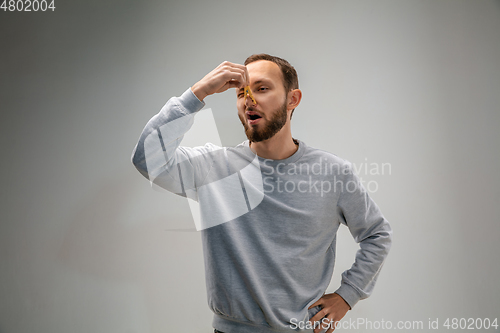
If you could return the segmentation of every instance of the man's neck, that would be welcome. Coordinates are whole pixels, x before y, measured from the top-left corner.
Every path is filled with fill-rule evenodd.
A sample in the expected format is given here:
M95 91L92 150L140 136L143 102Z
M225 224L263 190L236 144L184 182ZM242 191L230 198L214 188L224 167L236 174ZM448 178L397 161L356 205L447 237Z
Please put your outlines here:
M258 142L250 142L250 148L259 156L263 158L268 159L278 160L285 159L293 155L298 149L298 145L294 141L292 137L291 132L284 127L270 139Z

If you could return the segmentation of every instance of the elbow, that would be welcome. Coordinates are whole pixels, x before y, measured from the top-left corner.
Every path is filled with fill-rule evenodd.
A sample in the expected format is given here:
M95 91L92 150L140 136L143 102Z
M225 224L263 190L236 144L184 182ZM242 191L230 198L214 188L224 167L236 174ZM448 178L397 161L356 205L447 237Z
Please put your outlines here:
M389 253L392 246L393 238L393 233L392 229L386 219L385 221L384 229L381 233L384 240L384 245L385 255L387 255Z
M134 166L145 178L149 180L149 176L144 155L144 154L139 153L141 152L137 150L137 146L136 146L133 151L131 157L131 161Z
M377 252L384 257L388 255L392 246L393 236L392 228L386 219L382 217L380 222L375 230L372 230L371 235L365 238L362 242L365 241L370 244L377 248Z

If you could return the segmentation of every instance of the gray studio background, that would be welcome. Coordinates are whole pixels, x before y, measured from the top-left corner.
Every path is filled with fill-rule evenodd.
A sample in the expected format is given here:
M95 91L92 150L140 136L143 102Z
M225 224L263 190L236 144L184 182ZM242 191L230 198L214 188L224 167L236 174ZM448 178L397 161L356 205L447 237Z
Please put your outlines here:
M188 230L194 226L186 200L171 194L154 191L130 163L130 155L143 127L171 96L179 95L224 60L242 63L249 54L264 52L284 57L296 67L304 97L292 120L294 137L356 163L391 163L391 174L360 176L377 183L378 189L371 194L394 228L394 243L373 295L348 313L345 320L363 318L373 321L423 321L426 332L429 320L439 319L440 331L446 318L500 318L499 218L500 214L500 132L500 1L249 1L55 1L55 12L15 13L0 11L1 205L0 240L0 333L155 332L211 332L212 315L207 306L200 233ZM236 111L234 90L204 100L214 113L222 145L236 145L245 139ZM341 271L350 268L357 246L344 226L339 233L337 265L330 292L339 287Z

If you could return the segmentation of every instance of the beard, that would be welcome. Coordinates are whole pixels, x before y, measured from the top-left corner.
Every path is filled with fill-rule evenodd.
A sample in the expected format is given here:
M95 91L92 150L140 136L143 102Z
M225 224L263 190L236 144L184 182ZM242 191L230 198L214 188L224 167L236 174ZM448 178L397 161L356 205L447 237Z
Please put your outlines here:
M250 142L258 142L266 140L272 138L275 134L281 130L286 123L287 117L287 110L286 99L280 108L279 106L273 113L272 111L272 116L269 120L265 119L266 125L257 124L252 126L248 124L247 120L246 115L240 116L239 117L244 127L246 136ZM249 111L254 111L254 109L250 107L246 109ZM263 126L263 127L259 129L259 126Z

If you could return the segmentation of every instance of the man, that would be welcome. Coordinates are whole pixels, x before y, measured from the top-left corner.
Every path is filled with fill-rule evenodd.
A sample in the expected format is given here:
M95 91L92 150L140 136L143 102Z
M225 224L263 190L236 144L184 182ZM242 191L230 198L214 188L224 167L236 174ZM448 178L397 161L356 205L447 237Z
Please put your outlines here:
M308 146L302 141L293 138L291 132L291 117L302 98L295 69L284 59L264 54L247 57L244 65L224 62L178 97L171 98L157 115L150 120L144 129L132 155L132 160L137 169L154 184L197 201L200 206L201 221L196 226L202 233L205 263L208 303L214 314L214 331L227 333L266 332L332 332L336 323L360 300L370 295L391 245L391 227L352 172L349 163L332 154ZM225 91L236 87L238 115L244 127L248 140L233 148L219 147L212 144L193 148L179 146L183 135L191 127L195 114L203 108L206 96ZM336 232L340 224L346 225L360 246L353 266L342 274L341 284L335 293L324 294L332 276L335 257ZM308 110L309 115L314 117L313 110Z

